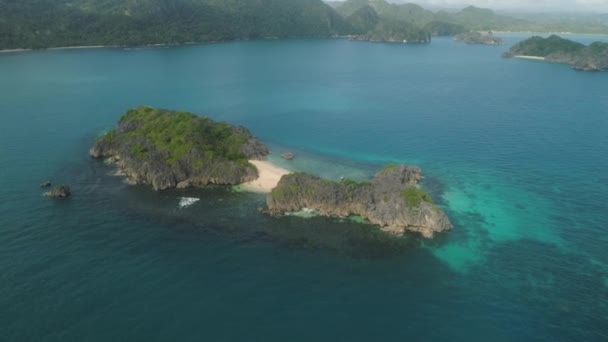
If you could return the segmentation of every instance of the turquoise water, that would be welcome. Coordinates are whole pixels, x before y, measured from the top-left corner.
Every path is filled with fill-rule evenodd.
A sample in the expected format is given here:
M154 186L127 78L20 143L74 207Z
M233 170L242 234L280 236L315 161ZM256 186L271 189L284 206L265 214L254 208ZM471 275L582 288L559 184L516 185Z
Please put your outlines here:
M469 46L437 38L431 45L389 45L337 40L263 41L139 50L104 49L45 51L0 55L0 187L3 191L0 218L0 334L5 341L207 340L212 341L258 340L279 341L527 340L608 340L608 133L608 73L579 73L563 65L500 58L506 46ZM265 197L221 188L155 193L144 186L129 186L107 166L89 159L86 152L96 136L111 128L125 109L143 104L188 110L247 126L272 147L274 160L294 170L313 171L329 178L350 177L363 180L388 161L421 165L426 175L424 186L454 221L454 230L429 241L413 235L396 241L352 220L289 217L274 219L257 212ZM49 201L37 186L44 179L71 184L75 195L69 201ZM287 149L296 153L294 162L280 161L276 156ZM179 207L180 197L201 198L189 207ZM574 37L585 42L608 37ZM506 37L510 45L524 36Z

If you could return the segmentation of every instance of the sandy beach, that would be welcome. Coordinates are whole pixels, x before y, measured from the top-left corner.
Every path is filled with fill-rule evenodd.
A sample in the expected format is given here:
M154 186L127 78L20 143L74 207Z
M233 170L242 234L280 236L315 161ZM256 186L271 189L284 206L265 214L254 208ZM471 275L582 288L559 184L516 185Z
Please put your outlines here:
M537 60L543 61L546 59L543 57L534 56L520 55L516 55L512 57L517 58L524 59Z
M290 171L279 167L267 161L253 160L249 160L249 162L257 167L259 174L259 178L254 181L246 183L241 184L242 189L247 191L260 192L270 192L278 183L281 177L286 174L290 173Z
M0 53L16 53L20 52L31 51L30 49L8 49L6 50L0 50Z

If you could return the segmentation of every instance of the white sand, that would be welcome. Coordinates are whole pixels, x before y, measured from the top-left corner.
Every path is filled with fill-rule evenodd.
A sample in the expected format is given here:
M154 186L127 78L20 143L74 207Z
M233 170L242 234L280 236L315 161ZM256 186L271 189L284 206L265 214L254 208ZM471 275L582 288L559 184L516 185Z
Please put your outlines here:
M32 51L29 49L8 49L6 50L0 50L0 53L15 53L19 52Z
M534 56L520 55L515 55L514 58L526 59L535 60L539 60L543 61L546 59L543 57Z
M267 161L253 160L248 160L251 164L255 165L258 170L259 174L259 178L251 182L241 184L242 189L247 191L260 192L270 192L277 185L279 181L282 176L291 173L287 170L279 167Z

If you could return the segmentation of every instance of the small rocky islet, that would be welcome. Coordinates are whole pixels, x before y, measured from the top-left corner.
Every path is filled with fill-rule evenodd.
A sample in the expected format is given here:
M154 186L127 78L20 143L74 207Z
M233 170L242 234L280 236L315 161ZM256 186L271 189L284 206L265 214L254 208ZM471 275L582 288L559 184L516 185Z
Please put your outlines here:
M245 128L211 120L188 112L175 111L142 106L129 111L121 117L116 128L99 137L89 152L94 159L104 159L117 166L132 182L151 185L155 190L204 186L209 184L236 185L258 179L258 169L248 160L262 160L270 153L268 148ZM403 165L390 165L378 172L370 182L357 182L346 179L339 182L330 181L308 173L293 173L282 176L278 184L267 196L266 213L278 216L307 209L311 209L324 216L337 217L359 216L389 233L401 235L408 231L418 232L427 237L432 237L434 233L449 230L452 226L448 218L433 202L429 195L418 187L423 174L419 167Z
M402 235L408 231L420 232L424 237L432 237L434 233L448 230L452 227L446 215L435 206L430 196L417 186L422 177L422 171L418 167L403 165L388 165L378 172L370 182L358 182L347 179L337 182L324 179L317 176L305 173L295 173L283 176L277 185L267 197L267 213L281 215L287 212L295 212L307 209L311 209L324 216L339 217L347 217L353 215L360 216L372 224L379 225L383 230L396 235Z
M149 184L156 190L163 190L173 188L183 188L213 184L226 185L235 185L254 180L258 177L258 170L248 160L262 159L269 154L268 148L251 134L246 128L215 121L205 117L200 117L188 112L166 110L143 106L128 111L119 121L117 127L98 139L90 150L90 155L94 158L104 158L117 165L121 171L134 183Z

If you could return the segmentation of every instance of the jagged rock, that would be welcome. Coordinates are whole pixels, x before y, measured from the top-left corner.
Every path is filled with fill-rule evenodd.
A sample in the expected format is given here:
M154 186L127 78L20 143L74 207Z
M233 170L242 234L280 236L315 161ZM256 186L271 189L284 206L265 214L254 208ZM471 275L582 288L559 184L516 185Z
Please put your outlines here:
M51 182L47 180L47 181L42 182L40 185L41 188L46 188L51 186L52 184Z
M45 194L49 197L60 198L65 198L70 196L71 195L71 191L69 186L65 185L61 185L59 186L54 188L49 192Z
M485 35L479 32L472 32L462 33L455 36L453 40L464 42L468 44L496 45L500 45L504 44L503 39L494 36L492 30Z
M90 155L94 158L108 158L109 162L118 165L121 171L134 183L151 184L156 191L172 188L183 188L213 184L234 185L258 179L258 170L247 160L260 159L269 154L267 147L257 139L244 127L215 122L207 118L184 112L178 112L147 107L140 107L129 111L121 118L116 128L98 140L90 150Z
M286 153L281 154L281 157L287 160L293 160L294 158L294 154L290 152L286 152Z
M267 196L267 213L277 215L309 209L315 210L324 216L345 217L352 215L359 215L371 223L381 226L383 230L400 236L407 231L421 232L425 237L432 237L434 233L449 230L452 226L444 213L434 205L430 197L417 186L422 177L421 170L416 167L403 165L386 167L375 175L371 182L360 183L349 180L338 182L328 181L316 176L304 173L296 173L283 176L276 188Z

